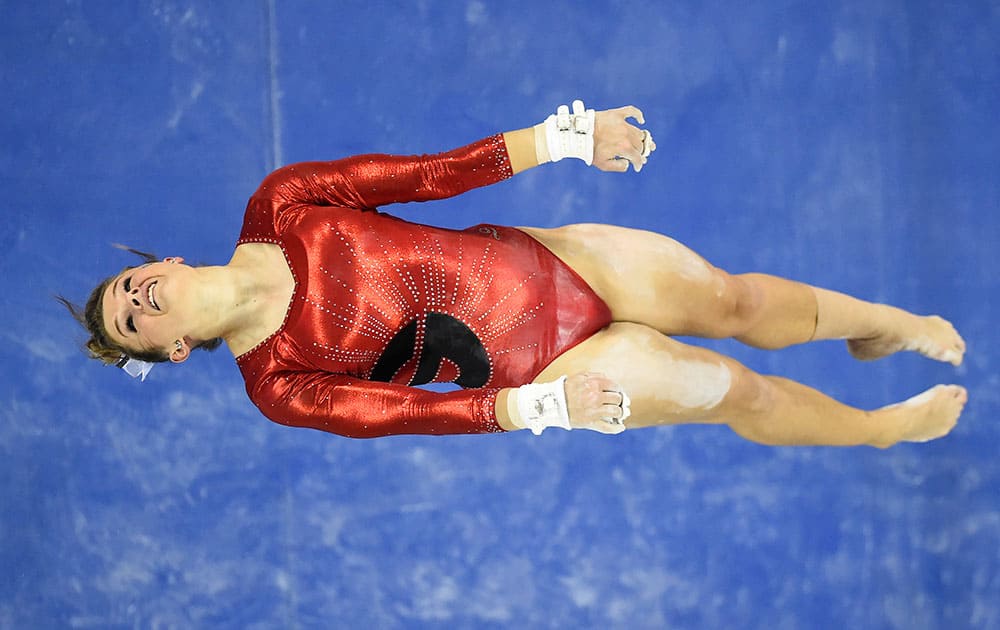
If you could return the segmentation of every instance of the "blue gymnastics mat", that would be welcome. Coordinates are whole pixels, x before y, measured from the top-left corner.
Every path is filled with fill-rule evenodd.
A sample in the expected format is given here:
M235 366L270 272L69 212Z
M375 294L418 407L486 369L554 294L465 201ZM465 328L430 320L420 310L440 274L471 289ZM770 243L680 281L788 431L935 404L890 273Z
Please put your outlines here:
M997 314L1000 229L1000 6L996 2L862 1L737 3L684 1L250 2L0 1L3 224L0 234L3 381L0 428L0 628L899 628L1000 628L1000 386ZM231 253L247 198L267 172L282 164L369 152L432 153L542 120L557 105L579 97L598 108L640 105L660 147L643 173L615 176L564 161L452 200L390 209L406 218L439 225L613 223L668 233L727 270L773 273L952 319L969 343L961 369L905 355L865 365L851 359L841 343L827 342L767 353L728 342L703 342L761 372L792 377L853 405L873 409L949 381L967 386L971 400L955 432L940 441L889 449L767 448L744 441L723 427L663 428L608 437L587 432L356 440L271 424L250 403L228 352L197 356L182 368L156 368L144 385L88 361L78 349L84 334L50 296L58 292L82 301L96 281L134 261L108 244L119 242L196 262L224 263Z

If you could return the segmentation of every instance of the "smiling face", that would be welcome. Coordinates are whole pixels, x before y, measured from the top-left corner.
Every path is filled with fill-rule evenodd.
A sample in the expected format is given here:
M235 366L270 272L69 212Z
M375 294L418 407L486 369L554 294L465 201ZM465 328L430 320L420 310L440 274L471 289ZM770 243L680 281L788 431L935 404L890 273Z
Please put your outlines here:
M190 350L185 339L186 304L184 286L186 277L192 270L179 258L169 258L161 262L152 263L123 271L109 283L102 298L104 327L111 340L129 350L152 351L169 356L170 360L177 362L185 360Z

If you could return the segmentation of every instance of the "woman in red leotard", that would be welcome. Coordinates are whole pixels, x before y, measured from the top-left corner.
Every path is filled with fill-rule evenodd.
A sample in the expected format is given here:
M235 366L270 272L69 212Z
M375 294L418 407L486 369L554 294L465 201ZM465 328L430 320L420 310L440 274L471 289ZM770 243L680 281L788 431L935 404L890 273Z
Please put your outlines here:
M558 426L616 433L628 428L685 423L725 423L743 437L766 444L888 445L942 437L955 424L967 397L961 386L939 386L902 403L867 412L848 407L794 381L755 373L728 357L674 340L671 336L732 337L758 348L774 349L819 339L845 339L854 356L868 361L905 349L959 365L965 345L950 323L768 275L725 273L676 241L655 233L604 225L573 225L552 229L480 225L459 231L406 222L377 210L391 203L440 199L500 181L556 158L577 156L603 171L641 170L653 148L651 135L628 121L645 122L638 108L624 108L569 116L565 111L536 127L500 134L449 152L427 156L371 155L287 166L269 175L250 199L232 259L224 266L192 267L173 257L128 269L101 282L77 316L89 329L88 352L108 364L132 360L184 362L195 348L224 341L236 358L252 401L273 421L356 437L411 433L475 433ZM441 394L413 386L434 381L453 381L464 389Z

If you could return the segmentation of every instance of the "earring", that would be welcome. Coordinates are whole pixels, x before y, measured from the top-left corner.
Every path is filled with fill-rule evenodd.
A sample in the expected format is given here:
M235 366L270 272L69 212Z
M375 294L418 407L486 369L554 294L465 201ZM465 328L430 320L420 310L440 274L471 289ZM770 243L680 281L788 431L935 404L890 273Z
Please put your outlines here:
M175 343L177 351L181 351L183 348L182 342L179 340L178 339Z

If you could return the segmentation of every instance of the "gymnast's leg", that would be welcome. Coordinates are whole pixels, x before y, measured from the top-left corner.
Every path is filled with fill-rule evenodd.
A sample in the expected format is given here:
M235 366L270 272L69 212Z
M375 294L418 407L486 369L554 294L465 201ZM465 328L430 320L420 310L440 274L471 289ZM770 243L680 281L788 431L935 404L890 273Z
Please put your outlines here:
M677 241L653 232L605 225L581 224L552 229L522 228L576 270L611 308L614 320L642 323L666 334L715 338L732 337L757 348L776 349L813 340L844 339L853 355L869 361L902 350L916 350L930 358L960 364L966 345L950 323L938 316L921 317L894 307L862 301L843 294L768 275L752 273L732 275L714 266Z
M925 441L943 436L953 428L966 400L966 390L957 386L938 386L905 402L868 412L846 406L811 388L786 379L757 374L732 359L705 349L680 343L647 326L631 323L614 323L558 357L537 376L536 382L552 381L564 374L598 371L617 383L630 395L632 415L625 421L628 428L687 423L728 424L736 433L752 441L772 445L870 445L884 448L901 441Z

